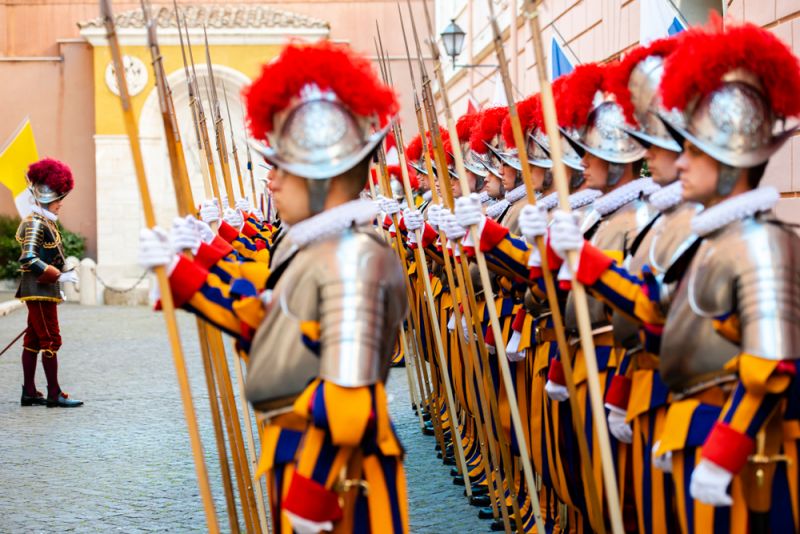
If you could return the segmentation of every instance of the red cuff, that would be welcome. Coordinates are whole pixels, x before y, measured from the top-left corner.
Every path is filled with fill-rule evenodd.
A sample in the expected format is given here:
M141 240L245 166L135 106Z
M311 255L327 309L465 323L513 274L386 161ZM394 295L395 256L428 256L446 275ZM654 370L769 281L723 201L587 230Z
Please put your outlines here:
M733 429L726 424L717 421L702 448L702 457L707 459L734 474L738 473L745 465L755 446L754 440L748 436Z
M246 221L242 228L241 233L242 234L251 239L260 234L254 226L247 222Z
M239 235L238 231L223 220L219 222L218 235L228 243L232 243Z
M341 519L343 514L338 499L338 494L325 488L320 484L295 472L292 478L287 494L283 500L283 506L286 511L308 520L320 523L327 521L335 522Z
M585 242L582 249L579 263L577 277L580 282L585 285L590 286L594 285L603 273L610 267L614 260L605 254L599 249L587 242Z
M554 273L558 271L563 263L563 259L558 256L552 248L550 240L548 235L546 242L546 256L547 266L550 271Z
M612 380L608 390L606 394L605 403L621 409L626 410L628 405L631 389L632 382L630 378L620 375L615 375Z
M521 307L516 314L513 322L512 327L513 331L517 332L521 332L523 328L526 315L526 311L524 307Z
M554 383L564 386L566 385L566 380L565 378L562 364L560 360L553 360L550 365L548 372L548 380Z
M398 218L398 223L399 231L402 232L407 232L407 229L404 218L402 216Z
M201 243L194 258L195 263L199 264L203 268L207 270L209 269L220 260L232 252L233 248L225 241L217 236L210 244L206 243Z
M383 225L384 230L390 230L388 229L393 225L391 217L389 215L385 215L382 225Z
M480 236L480 248L482 252L488 252L497 246L509 233L509 229L502 225L491 219L487 218Z
M49 264L42 273L37 279L37 283L53 283L57 282L61 274L60 270L55 267Z
M193 295L198 292L205 282L208 276L208 271L204 269L199 265L182 255L169 278L170 286L173 296L175 308L180 307L190 300Z
M485 344L490 347L495 347L494 329L490 326L487 330L484 339Z
M427 248L433 244L436 240L438 236L438 232L429 224L425 223L423 227L422 238L422 248Z

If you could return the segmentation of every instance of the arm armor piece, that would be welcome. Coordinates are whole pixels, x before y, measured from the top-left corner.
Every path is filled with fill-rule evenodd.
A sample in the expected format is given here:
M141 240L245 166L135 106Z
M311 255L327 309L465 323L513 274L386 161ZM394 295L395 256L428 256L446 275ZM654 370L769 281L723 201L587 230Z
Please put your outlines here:
M378 241L376 237L359 232L350 232L320 249L320 272L324 273L320 285L320 377L343 387L359 387L373 384L385 378L398 327L407 310L407 305L402 270L392 250Z
M29 271L37 275L43 274L49 265L40 259L40 254L44 243L46 224L40 217L34 215L30 219L23 222L19 231L22 241L22 251L19 259L22 270Z

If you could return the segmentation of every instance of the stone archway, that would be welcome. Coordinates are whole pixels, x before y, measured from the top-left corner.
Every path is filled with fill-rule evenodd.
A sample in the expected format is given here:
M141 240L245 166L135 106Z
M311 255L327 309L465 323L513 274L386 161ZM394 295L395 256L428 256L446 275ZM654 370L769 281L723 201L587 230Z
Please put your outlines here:
M155 87L147 97L140 114L139 129L148 181L152 192L157 219L161 221L170 221L176 216L177 211L166 144L164 140L163 121L158 102L157 92ZM245 144L246 140L241 92L251 81L247 76L235 69L222 65L213 65L215 83L225 129L224 133L229 155L231 173L235 197L240 196L236 171L232 154L231 131L223 96L227 95L236 146L238 150L246 196L250 196L250 181L246 166ZM193 194L196 204L206 197L201 171L196 136L189 106L189 97L185 74L182 69L168 75L167 80L171 90ZM208 133L212 146L220 191L225 191L216 145L213 119L207 94L210 81L207 71L203 68L197 72L199 86L207 118ZM264 171L256 165L254 171L257 179L263 176Z

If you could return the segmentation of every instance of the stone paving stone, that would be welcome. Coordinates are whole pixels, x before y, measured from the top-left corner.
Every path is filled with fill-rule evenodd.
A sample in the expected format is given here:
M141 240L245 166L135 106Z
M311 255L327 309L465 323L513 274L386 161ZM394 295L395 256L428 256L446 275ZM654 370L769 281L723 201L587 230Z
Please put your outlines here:
M72 396L87 402L83 408L64 410L19 406L22 377L19 342L0 359L0 533L74 532L78 533L205 532L205 523L172 358L161 317L145 308L121 307L84 307L67 304L59 308L64 345L58 356L61 387ZM393 369L387 385L394 422L407 452L406 462L411 528L414 533L465 532L488 531L488 524L477 519L477 509L469 506L460 487L452 485L448 467L435 457L434 438L422 435L411 407L405 369ZM179 313L179 324L205 456L220 525L225 532L228 528L212 425L193 317ZM4 345L24 328L26 316L24 309L0 320L0 345ZM45 377L40 365L36 377L39 391L46 391Z

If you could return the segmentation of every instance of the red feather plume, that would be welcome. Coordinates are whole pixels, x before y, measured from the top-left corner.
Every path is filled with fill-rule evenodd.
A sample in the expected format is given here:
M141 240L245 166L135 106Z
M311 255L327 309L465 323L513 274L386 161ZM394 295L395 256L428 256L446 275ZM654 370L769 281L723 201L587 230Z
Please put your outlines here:
M508 113L508 108L504 106L499 106L484 110L472 129L469 141L471 149L475 152L480 154L484 154L489 150L484 142L489 142L497 135L501 133L502 123L505 117Z
M480 118L480 112L473 113L467 113L459 118L456 123L456 129L459 140L459 142L464 143L468 141L470 136L471 131L474 125Z
M632 101L632 97L629 87L629 79L634 68L642 61L650 56L660 56L666 58L676 49L680 42L679 35L654 41L647 46L640 46L635 48L609 70L606 77L606 89L615 96L617 102L623 110L626 121L633 126L637 124L634 114L634 107Z
M286 46L277 58L263 66L259 78L244 90L250 129L255 139L264 139L273 129L273 118L276 113L286 108L290 101L298 95L303 87L309 84L316 84L320 89L334 91L341 102L355 114L364 117L377 116L382 125L399 109L397 99L393 90L378 79L369 60L355 53L345 46L327 41L311 44L292 43Z
M70 168L64 163L51 158L46 158L30 165L27 172L28 181L35 185L45 185L55 192L60 195L64 195L70 192L74 187L74 179Z
M539 127L540 118L536 116L541 116L541 102L540 93L537 93L521 101L516 104L517 112L523 132L523 134L535 126ZM510 147L515 146L511 124L510 115L506 115L502 123L502 134L506 145Z
M596 63L588 63L576 67L559 85L559 121L563 126L573 128L580 128L585 125L592 107L594 97L597 91L603 89L606 67Z
M747 70L758 78L774 113L780 118L800 115L800 61L793 55L788 46L771 32L749 23L723 26L721 17L714 15L708 27L687 30L681 38L681 45L667 59L661 85L662 101L667 109L676 108L684 110L695 97L704 97L719 87L725 74L737 69Z
M385 141L385 150L387 153L393 148L397 146L396 140L393 131L389 131L386 136Z
M405 154L408 161L418 162L422 157L422 142L420 134L414 136L406 147Z

